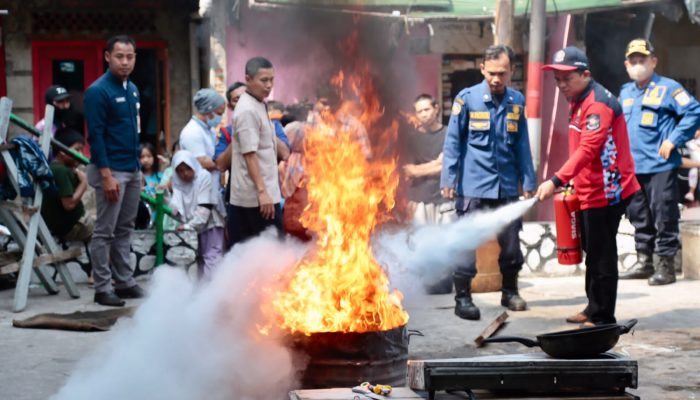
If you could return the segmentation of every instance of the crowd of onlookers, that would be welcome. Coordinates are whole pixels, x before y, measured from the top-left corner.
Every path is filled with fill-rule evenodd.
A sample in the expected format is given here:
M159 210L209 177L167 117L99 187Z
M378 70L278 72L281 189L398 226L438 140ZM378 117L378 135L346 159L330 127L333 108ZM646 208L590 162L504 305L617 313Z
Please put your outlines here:
M95 301L108 305L124 305L123 298L141 297L144 293L133 279L128 257L129 237L134 227L153 227L155 212L139 195L142 191L152 197L162 190L173 213L164 220L165 230L194 230L198 234L201 279L209 280L225 250L272 227L280 235L289 234L308 241L312 236L298 220L307 203L303 167L305 131L331 118L340 127L335 134L350 134L361 146L365 157L372 159L372 150L366 128L341 106L341 92L330 84L319 85L314 101L285 105L277 101L266 101L274 85L274 66L262 56L247 61L244 82L236 82L227 89L224 96L209 88L200 89L192 100L193 114L170 149L139 141L139 90L127 79L134 65L135 43L127 35L109 39L105 57L110 69L85 92L85 117L92 160L86 171L62 151L54 151L52 168L59 191L43 203L46 222L55 234L65 240L90 240L90 253L96 290ZM445 223L472 212L507 204L520 196L545 198L570 180L583 200L584 217L599 209L616 214L585 223L584 231L626 213L635 226L639 260L622 278L650 278L650 284L673 283L671 259L678 247L678 201L695 202L700 161L700 138L691 136L700 120L695 100L675 82L654 74L656 57L649 41L633 41L628 47L626 65L633 82L623 87L619 103L591 78L585 53L571 47L560 51L551 65L560 91L578 102L578 115L572 115L570 139L576 145L570 159L557 174L537 188L528 139L523 95L508 86L513 69L511 48L495 45L486 50L481 70L486 80L460 92L453 102L449 126L442 125L441 106L431 94L421 94L414 101L412 124L403 123L397 145L408 214L414 223ZM501 271L503 275L503 305L518 312L527 308L517 289L517 276L523 260L517 236L523 221L517 220L499 235ZM476 272L474 254L470 254L463 267L426 288L431 293L448 293L457 288L456 314L465 319L479 319L479 311L471 301L470 284ZM46 92L46 102L55 106L54 133L57 141L79 152L86 143L71 118L69 95L61 86L53 86ZM96 192L96 219L86 212L81 200L90 185ZM678 189L678 170L687 169L687 191L677 198L671 194ZM578 136L600 130L607 125L611 136L583 140ZM600 238L603 230L615 235L616 229L598 227L589 232L590 238ZM592 318L588 308L573 319L582 323ZM668 132L652 142L642 138L650 132ZM602 247L589 244L587 264ZM600 256L611 262L617 253L612 248ZM660 265L651 260L654 252L661 257ZM681 146L688 157L680 157Z

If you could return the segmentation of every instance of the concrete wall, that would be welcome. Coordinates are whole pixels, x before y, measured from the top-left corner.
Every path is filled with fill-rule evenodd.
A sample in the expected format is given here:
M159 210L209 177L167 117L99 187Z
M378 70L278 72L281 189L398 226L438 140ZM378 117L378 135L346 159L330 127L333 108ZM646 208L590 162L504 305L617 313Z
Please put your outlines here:
M69 10L73 7L86 7L101 11L112 9L121 12L125 11L124 2L112 1L54 2L43 0L26 0L22 1L0 0L0 9L8 9L9 15L3 17L6 65L7 93L14 103L14 112L21 117L30 122L34 120L32 71L32 40L39 38L46 40L105 40L109 35L124 32L93 32L85 31L77 34L63 33L49 36L45 35L39 36L32 32L32 13L39 10ZM169 116L172 137L176 140L180 131L189 119L191 112L189 89L189 68L188 23L190 13L186 4L188 0L163 2L169 6L163 7L155 13L156 33L135 34L137 40L164 40L167 44L169 56L169 64L171 112Z
M675 79L685 79L686 89L700 97L700 70L697 66L700 61L700 26L691 23L685 12L680 21L674 22L662 17L655 18L652 39L659 58L657 72ZM688 85L688 80L694 80L695 86Z
M173 144L179 137L180 131L189 120L192 113L190 90L190 57L188 25L189 21L189 12L175 7L164 7L164 12L157 14L156 26L160 35L167 43L169 56L170 100L171 107L169 116L171 129L171 139Z
M27 121L33 121L33 94L32 71L31 24L31 8L32 2L4 1L0 1L0 9L9 9L9 15L3 17L4 32L3 32L5 48L7 91L7 96L13 100L13 112ZM14 133L12 128L10 134Z

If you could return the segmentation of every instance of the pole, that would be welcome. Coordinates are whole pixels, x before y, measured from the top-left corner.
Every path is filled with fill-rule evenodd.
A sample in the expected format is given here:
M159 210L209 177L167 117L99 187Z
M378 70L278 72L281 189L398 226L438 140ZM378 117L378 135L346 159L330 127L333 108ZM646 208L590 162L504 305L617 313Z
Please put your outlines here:
M530 22L528 68L527 73L526 106L526 112L530 142L533 158L534 167L536 174L540 167L541 147L542 115L542 86L545 42L546 20L546 0L532 0L532 10Z
M90 164L90 160L82 154L68 147L56 140L52 136L51 141L51 145L54 146L72 157L84 165ZM14 114L10 114L10 121L37 137L41 137L42 133L22 119Z
M164 219L164 194L162 190L158 190L156 193L156 217L155 221L156 239L155 245L156 247L156 257L155 266L159 266L164 264L164 239L163 241L164 233L163 225Z
M506 45L512 47L513 43L514 17L514 4L513 0L496 0L495 27L494 41L496 45Z

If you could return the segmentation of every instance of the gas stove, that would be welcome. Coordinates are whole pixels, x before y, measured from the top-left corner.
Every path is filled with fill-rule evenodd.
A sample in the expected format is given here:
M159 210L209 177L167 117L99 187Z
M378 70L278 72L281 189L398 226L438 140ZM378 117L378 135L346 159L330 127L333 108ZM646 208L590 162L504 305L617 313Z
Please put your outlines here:
M429 399L434 399L435 391L465 391L469 394L476 390L497 393L583 395L619 395L623 398L635 398L625 396L626 388L637 388L638 367L637 361L617 352L608 352L591 359L554 359L542 352L526 353L527 354L496 355L467 358L424 360L408 360L408 384L411 389L429 392Z

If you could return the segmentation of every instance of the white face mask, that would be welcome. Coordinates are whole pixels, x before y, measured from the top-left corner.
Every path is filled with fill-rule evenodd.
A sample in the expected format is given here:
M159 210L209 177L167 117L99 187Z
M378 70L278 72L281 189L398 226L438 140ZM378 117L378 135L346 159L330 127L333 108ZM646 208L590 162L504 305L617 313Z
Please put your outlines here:
M638 63L638 64L627 66L627 73L631 79L637 82L646 81L651 77L653 73L653 69L645 64Z

